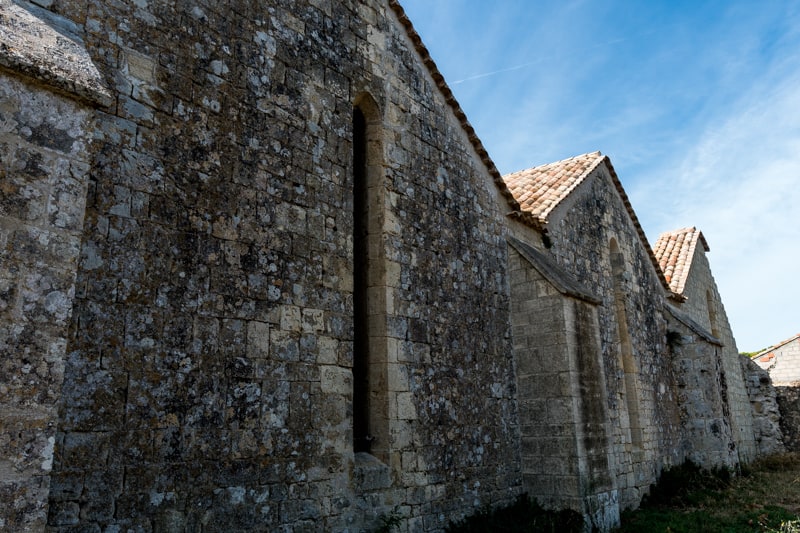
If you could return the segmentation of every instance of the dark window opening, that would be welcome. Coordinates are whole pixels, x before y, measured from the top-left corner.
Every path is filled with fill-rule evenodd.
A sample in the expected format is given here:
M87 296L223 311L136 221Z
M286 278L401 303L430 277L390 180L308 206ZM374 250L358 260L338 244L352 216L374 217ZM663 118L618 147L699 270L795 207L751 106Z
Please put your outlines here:
M365 116L357 106L353 112L353 174L354 182L353 243L354 281L353 285L354 325L353 368L353 440L354 452L370 452L371 437L369 424L370 414L369 398L370 392L369 375L370 371L369 350L368 279L368 227L369 215L367 173L367 130Z

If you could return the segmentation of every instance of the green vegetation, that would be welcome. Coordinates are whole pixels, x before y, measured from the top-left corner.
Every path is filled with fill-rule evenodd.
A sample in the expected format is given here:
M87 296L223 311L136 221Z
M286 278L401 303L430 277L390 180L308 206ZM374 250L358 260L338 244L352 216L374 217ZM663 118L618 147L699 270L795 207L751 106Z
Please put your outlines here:
M680 533L742 533L761 532L800 533L800 454L786 454L760 460L742 471L739 476L732 476L728 470L722 469L707 471L690 462L664 472L638 511L624 512L619 533L647 532Z
M800 533L800 454L783 454L760 460L735 475L725 468L706 470L691 462L666 470L638 510L623 513L622 524L616 533ZM543 509L525 497L521 497L513 504L504 508L493 510L487 508L472 516L450 525L445 531L452 533L498 532L502 533L523 532L566 533L583 531L583 518L574 511L550 512Z
M521 496L512 505L494 510L486 508L472 516L455 523L451 523L445 531L449 533L484 533L488 532L499 533L527 532L546 533L577 533L583 531L583 517L575 511L566 510L557 512L543 510L536 502L532 502L525 496Z
M376 529L374 533L392 533L402 522L402 518L396 506L390 513L382 515L379 518L380 526Z
M750 358L752 358L765 350L766 349L750 352L740 352L740 355Z

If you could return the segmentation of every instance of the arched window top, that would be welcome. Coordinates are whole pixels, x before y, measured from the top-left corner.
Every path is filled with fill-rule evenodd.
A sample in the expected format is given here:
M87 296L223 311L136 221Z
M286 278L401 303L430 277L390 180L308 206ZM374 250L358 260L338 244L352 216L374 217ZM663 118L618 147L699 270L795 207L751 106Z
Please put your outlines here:
M363 115L367 123L373 123L381 121L381 114L379 106L370 93L362 92L357 95L354 101L354 108L358 109Z

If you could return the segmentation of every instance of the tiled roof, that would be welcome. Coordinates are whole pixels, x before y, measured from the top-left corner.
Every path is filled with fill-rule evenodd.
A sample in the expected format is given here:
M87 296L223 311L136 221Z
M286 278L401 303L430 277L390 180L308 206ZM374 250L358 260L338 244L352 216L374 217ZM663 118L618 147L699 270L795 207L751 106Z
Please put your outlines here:
M503 177L509 189L519 204L521 209L529 213L545 224L550 212L578 186L606 157L598 151L539 166L509 174Z
M701 231L691 227L663 233L658 239L654 247L654 253L658 261L659 266L669 284L672 291L683 295L691 264L698 242L702 244L704 251L708 252L710 249Z
M769 353L759 355L754 357L754 359L757 359L762 362L767 363L765 362L770 362L775 356L774 352L767 352Z
M678 300L684 300L682 296L671 290L655 257L636 214L609 158L597 151L506 175L503 178L519 206L519 209L536 219L542 227L546 226L548 216L557 205L566 198L596 169L602 164L606 166L612 181L638 234L641 243L648 255L661 284L671 297Z
M542 225L537 218L522 210L503 180L502 176L469 122L464 112L429 53L404 10L397 0L388 0L389 5L401 24L440 92L460 123L470 142L498 188L512 209L510 215L525 224L538 230L543 230Z
M771 360L772 352L794 341L800 337L800 333L799 333L768 348L753 357L754 360L758 359L763 362Z

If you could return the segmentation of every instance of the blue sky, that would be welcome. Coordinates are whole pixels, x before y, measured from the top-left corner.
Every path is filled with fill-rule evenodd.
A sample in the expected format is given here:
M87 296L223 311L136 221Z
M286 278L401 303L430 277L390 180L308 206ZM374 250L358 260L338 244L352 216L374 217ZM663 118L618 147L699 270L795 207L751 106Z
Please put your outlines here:
M709 257L740 351L756 351L800 332L800 60L800 3L795 0L728 1L540 0L400 0L434 59L500 171L506 173L597 150L609 156L652 243L663 231L696 225L705 235L711 248Z

